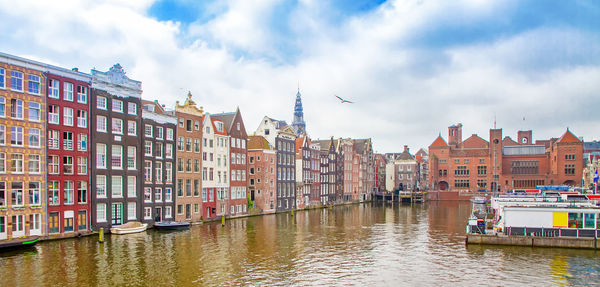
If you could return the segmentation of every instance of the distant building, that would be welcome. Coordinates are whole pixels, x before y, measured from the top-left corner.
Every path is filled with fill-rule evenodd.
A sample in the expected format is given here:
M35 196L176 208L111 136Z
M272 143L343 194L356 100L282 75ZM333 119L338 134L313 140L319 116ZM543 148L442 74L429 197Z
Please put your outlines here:
M400 190L407 191L411 191L416 189L418 178L418 165L414 156L410 154L408 146L405 145L402 153L398 154L392 154L386 166L386 190L391 191Z
M420 190L427 190L429 186L429 165L428 161L429 157L427 152L422 148L415 154L415 158L417 162L417 167L418 171L417 178L418 176L417 183L417 188Z
M302 104L301 95L298 88L298 91L296 97L294 109L294 115L292 125L294 132L298 135L306 134L306 126L303 115L303 109Z
M552 138L548 140L539 140L534 143L532 139L532 131L517 131L517 142L508 137L502 138L502 129L490 129L489 142L474 134L463 141L462 136L462 124L449 126L448 143L439 135L429 147L429 183L431 188L435 190L475 190L500 191L514 189L531 189L539 185L559 185L563 184L573 186L581 184L583 165L583 142L567 129L560 138Z
M375 188L377 192L385 191L386 189L385 183L386 173L386 160L384 155L382 154L376 154L374 155L375 159L375 178L376 176L375 184Z

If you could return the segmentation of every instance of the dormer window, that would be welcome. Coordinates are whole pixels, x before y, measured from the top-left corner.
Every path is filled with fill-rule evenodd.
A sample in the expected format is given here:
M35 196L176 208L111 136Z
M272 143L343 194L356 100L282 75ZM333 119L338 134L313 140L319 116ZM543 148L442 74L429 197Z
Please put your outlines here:
M215 125L216 123L216 128L219 132L223 132L223 123L221 122L216 122Z
M154 112L155 110L155 109L154 105L150 104L146 104L145 103L144 108L146 111Z

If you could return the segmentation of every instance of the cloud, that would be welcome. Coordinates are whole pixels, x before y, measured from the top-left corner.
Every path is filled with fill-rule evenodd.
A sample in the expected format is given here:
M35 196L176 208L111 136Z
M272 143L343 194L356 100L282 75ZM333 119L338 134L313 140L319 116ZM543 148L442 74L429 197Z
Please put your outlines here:
M495 118L506 135L514 136L519 128L533 129L535 138L559 137L568 126L578 135L587 139L598 138L594 107L598 107L600 84L600 40L597 27L600 11L594 2L582 1L568 5L515 1L376 1L350 7L341 5L339 1L302 0L294 2L275 0L253 1L213 1L200 4L183 0L177 2L179 10L199 11L196 20L176 12L159 15L156 11L163 1L79 1L49 2L0 0L0 18L3 23L20 23L0 25L0 32L8 39L0 43L1 51L63 66L105 70L119 61L130 77L143 82L144 98L157 100L171 107L191 90L195 100L209 112L232 111L238 106L242 109L248 131L252 133L264 115L291 122L298 81L302 93L307 129L313 138L346 137L372 137L379 152L400 151L405 143L414 150L428 146L441 131L444 137L447 126L457 122L463 122L465 136L476 132L485 139ZM356 101L356 104L341 104L334 98L334 94Z

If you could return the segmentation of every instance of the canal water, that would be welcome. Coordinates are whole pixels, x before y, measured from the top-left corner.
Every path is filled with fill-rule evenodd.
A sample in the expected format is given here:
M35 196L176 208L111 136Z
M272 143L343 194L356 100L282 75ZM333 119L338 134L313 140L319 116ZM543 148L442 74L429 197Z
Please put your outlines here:
M277 285L298 286L472 286L477 284L499 286L593 285L600 283L600 263L597 252L589 250L553 249L520 247L464 246L465 225L471 210L470 203L446 202L432 202L424 205L397 205L377 203L359 204L287 214L280 214L229 220L224 227L217 223L194 226L188 231L162 233L152 230L137 234L108 236L105 243L99 244L95 236L82 238L43 242L29 250L0 254L0 286L114 286L118 285L149 286L273 286Z

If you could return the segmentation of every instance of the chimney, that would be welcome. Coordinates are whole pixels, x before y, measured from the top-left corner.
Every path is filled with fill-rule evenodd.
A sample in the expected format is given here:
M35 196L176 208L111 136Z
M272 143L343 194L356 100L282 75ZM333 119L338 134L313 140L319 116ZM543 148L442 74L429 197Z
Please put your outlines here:
M408 146L406 145L404 145L404 152L408 152L409 150Z

